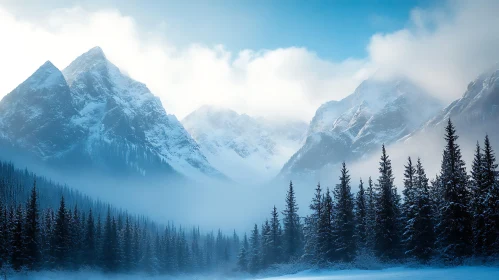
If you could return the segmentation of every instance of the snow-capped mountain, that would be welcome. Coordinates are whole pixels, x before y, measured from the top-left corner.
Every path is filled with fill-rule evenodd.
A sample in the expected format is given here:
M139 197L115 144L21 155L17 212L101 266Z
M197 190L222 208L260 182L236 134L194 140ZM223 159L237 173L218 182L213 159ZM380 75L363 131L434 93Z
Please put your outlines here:
M482 142L485 133L489 135L493 146L499 146L499 132L498 128L499 118L499 64L493 68L481 74L473 81L468 86L462 98L456 100L429 120L426 124L403 139L401 141L419 141L420 137L424 137L428 138L431 134L438 133L441 139L443 128L447 123L450 118L456 127L459 136L461 145L466 146L466 150L473 151L476 141Z
M221 173L211 166L199 147L175 117L166 113L159 99L151 93L145 85L128 77L109 61L98 46L79 57L61 72L48 61L30 77L13 91L3 98L0 104L0 124L3 141L22 151L26 151L46 162L65 164L69 163L95 167L116 171L135 171L141 174L156 172L175 174L179 173L189 177L201 176L224 177Z
M228 176L237 181L258 180L264 180L275 176L285 162L299 147L305 135L307 126L305 122L295 121L272 121L261 118L256 118L227 109L210 106L203 106L185 117L182 122L186 129L199 144L203 152L214 166Z
M369 155L373 151L378 150L382 143L389 144L410 133L415 129L419 127L442 108L442 103L405 79L385 81L369 79L360 84L352 94L339 101L331 101L324 104L318 109L309 126L305 143L286 163L281 171L281 175L318 172L324 167L334 165L343 161L353 161Z
M438 126L446 122L449 118L459 127L464 130L480 130L486 133L497 133L497 126L499 119L499 64L493 69L482 74L469 84L463 97L453 102L448 106L439 114L433 118L426 124L426 128Z

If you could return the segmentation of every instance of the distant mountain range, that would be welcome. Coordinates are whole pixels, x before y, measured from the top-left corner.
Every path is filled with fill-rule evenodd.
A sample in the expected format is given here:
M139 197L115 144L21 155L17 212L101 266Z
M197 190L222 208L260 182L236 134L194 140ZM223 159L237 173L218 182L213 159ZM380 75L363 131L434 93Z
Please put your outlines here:
M374 151L378 151L382 143L389 144L414 131L440 110L443 106L438 100L408 81L400 79L387 81L367 80L360 84L354 93L339 101L331 101L324 104L318 109L309 126L305 143L290 159L281 170L281 176L288 176L292 174L302 174L318 172L323 168L333 166L344 161L354 161L370 155Z
M203 106L183 119L182 123L199 145L211 164L235 181L249 182L261 182L272 178L278 173L282 166L300 146L305 136L307 123L298 121L273 121L261 118L256 118L227 109L210 106Z
M97 46L76 59L62 71L48 61L25 81L0 101L0 148L5 159L18 157L33 159L60 170L95 170L108 174L140 176L163 175L172 177L202 179L211 178L244 182L262 182L277 176L287 178L296 174L314 174L334 167L342 161L357 161L370 156L381 144L406 143L440 130L448 118L453 119L462 138L481 139L487 132L495 144L499 138L499 67L485 72L472 82L463 96L446 107L437 99L406 79L379 80L372 78L362 82L352 94L339 101L330 101L319 107L309 125L300 121L276 121L240 114L230 109L207 106L200 107L179 122L175 116L167 114L159 99L153 95L145 85L130 78L109 61L101 49Z
M135 173L139 175L164 174L194 177L224 177L224 175L212 166L201 152L199 147L175 117L166 113L159 99L153 95L145 85L132 79L123 73L108 60L100 48L96 47L80 56L61 72L51 62L47 62L25 81L0 101L0 137L4 148L11 148L58 168L99 170L108 173L126 174Z

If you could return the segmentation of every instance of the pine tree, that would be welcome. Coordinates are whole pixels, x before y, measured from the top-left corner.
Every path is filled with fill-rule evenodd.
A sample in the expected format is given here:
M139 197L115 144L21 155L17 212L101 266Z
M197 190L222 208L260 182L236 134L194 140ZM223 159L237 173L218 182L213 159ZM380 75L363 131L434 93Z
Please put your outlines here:
M386 153L384 144L382 147L382 153L379 170L380 174L377 185L376 206L375 249L375 253L383 260L392 260L398 258L400 245L400 234L399 213L396 190L394 184L394 178L391 165L391 161Z
M438 176L437 174L433 180L431 180L430 187L430 199L432 211L432 215L433 219L432 220L435 227L435 233L437 230L436 226L440 223L441 217L441 213L443 198L444 194L439 174Z
M416 215L418 210L417 207L418 194L417 193L415 180L416 174L416 169L412 163L412 160L409 156L407 164L405 167L403 184L404 182L403 196L404 194L404 201L402 206L403 216L402 218L404 222L403 237L402 243L404 244L405 250L405 255L411 255L411 251L414 244L414 239L415 231L414 224Z
M11 262L13 269L19 271L26 263L26 253L25 249L26 243L26 237L23 230L24 219L23 215L22 206L18 205L16 209L15 215L14 226L12 231Z
M470 187L471 191L471 199L470 204L473 217L473 252L476 257L480 257L484 255L485 233L485 203L484 199L487 194L487 190L485 187L483 176L484 176L484 161L479 143L477 141L473 164L472 162Z
M268 268L272 263L272 239L270 223L267 219L263 225L262 224L261 237L261 268L264 269Z
M376 195L374 189L373 182L370 176L368 180L368 185L366 191L366 203L367 207L366 214L366 230L367 234L366 239L366 248L368 253L373 252L375 244L375 238L376 216Z
M362 179L360 179L359 187L359 191L357 192L355 204L356 205L355 209L356 219L356 234L355 234L357 241L359 249L364 250L366 249L367 238L368 232L368 227L367 214L368 208L366 199L366 195Z
M140 239L139 226L138 222L137 222L134 227L133 234L132 257L133 258L132 265L132 270L138 270L141 256L140 249ZM172 242L169 237L169 242L168 251L170 255L170 257L168 263L168 271L173 272L174 268L173 257L173 253L174 251ZM166 232L169 233L169 231ZM169 234L166 235L169 236Z
M279 214L276 207L275 208L275 204L271 213L270 228L270 242L269 246L270 250L270 264L280 263L281 259L280 258L282 254L282 250L281 239L282 231L280 222L279 218Z
M123 267L125 271L129 271L131 270L132 258L132 230L129 218L127 215L126 219L124 232L123 241Z
M68 221L69 223L68 214L65 204L64 195L61 198L59 209L58 208L54 232L54 239L53 243L55 248L54 249L55 264L57 268L66 268L68 263L70 244L70 235Z
M415 207L416 211L411 223L412 229L411 235L406 244L406 256L414 257L423 262L428 262L433 255L434 251L435 236L432 215L432 205L431 205L428 179L420 159L418 158L416 169L416 173L414 177L415 195L416 203Z
M248 265L249 261L248 252L249 246L248 242L247 235L245 234L238 258L238 267L240 271L248 271Z
M103 242L102 229L102 225L101 216L102 215L98 214L97 219L95 230L95 249L97 256L94 261L98 267L104 267L104 253L103 249L104 247Z
M6 210L2 202L2 200L0 200L0 267L7 264L8 262L8 253L7 249L8 235L9 235L8 231L7 216L5 212Z
M90 209L86 223L84 245L85 243L85 250L84 259L86 264L90 266L94 266L95 264L96 249L95 232L96 231L93 216L92 209Z
M248 268L251 273L256 273L261 268L260 257L260 237L258 229L258 227L255 223L250 239L250 256L249 261Z
M334 208L334 204L329 188L327 188L322 200L323 207L322 205L323 210L321 215L319 219L318 230L318 257L317 255L319 265L325 265L328 263L332 263L338 259L337 252L336 235L334 231L335 224L334 223Z
M40 229L42 230L41 239L41 245L43 260L42 267L50 269L54 267L54 251L55 251L53 242L54 238L54 212L50 208L45 210L44 219L44 226Z
M488 135L486 135L484 143L483 158L483 176L484 192L483 203L486 208L484 215L485 229L485 239L484 244L488 255L495 255L499 254L499 186L496 159L490 143Z
M103 256L103 264L104 268L108 271L114 271L116 267L117 255L115 243L116 237L116 231L115 233L116 226L114 218L115 217L111 218L110 207L108 209L105 223L104 228L102 256Z
M309 262L314 264L319 263L319 259L324 259L324 256L320 256L320 249L318 242L319 222L322 215L322 211L323 205L322 196L323 196L321 187L319 182L316 188L314 197L309 207L312 212L309 216L306 217L304 229L305 237L304 259Z
M472 227L471 216L468 205L468 200L469 196L467 187L468 179L465 168L465 164L462 159L460 149L456 141L458 137L450 118L446 130L445 139L447 143L443 155L440 179L442 185L443 195L443 200L440 211L441 219L438 228L438 236L437 240L441 250L443 259L450 263L462 261L462 258L470 256L472 252Z
M71 252L70 257L73 269L78 269L81 263L82 255L83 255L82 248L82 229L80 217L80 213L77 206L76 204L71 216L69 225L70 231L70 250Z
M26 263L29 269L37 269L40 265L41 258L40 251L41 249L39 245L40 243L40 230L39 219L38 200L38 196L36 186L36 181L35 181L32 189L30 198L28 204L26 216L25 230L26 242Z
M351 192L350 181L350 177L345 163L343 161L340 178L340 183L336 185L334 192L335 202L336 200L335 206L334 223L336 230L335 238L336 252L340 259L346 262L350 262L354 259L356 251L355 236L355 218L353 210L354 209L353 196Z
M302 247L302 237L301 229L302 231L300 220L298 213L298 205L297 205L294 191L292 182L290 182L288 191L286 197L286 204L284 212L283 210L283 215L284 231L283 236L284 254L283 256L285 261L293 260L297 258L301 253Z

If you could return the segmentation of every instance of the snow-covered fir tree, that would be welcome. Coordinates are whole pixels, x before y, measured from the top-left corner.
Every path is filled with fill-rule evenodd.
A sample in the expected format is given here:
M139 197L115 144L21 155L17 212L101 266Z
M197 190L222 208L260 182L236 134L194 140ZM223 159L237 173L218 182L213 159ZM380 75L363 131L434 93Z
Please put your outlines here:
M350 181L350 177L344 161L342 164L341 174L339 179L340 183L335 186L334 193L335 202L334 209L334 215L335 239L336 253L338 258L343 261L348 262L352 261L354 259L356 251L355 232L354 200L351 192Z
M302 253L303 246L302 241L302 237L303 233L299 215L298 214L299 209L297 204L292 182L290 182L288 191L286 197L285 204L285 208L283 212L283 223L284 227L283 234L283 246L284 252L283 256L285 261L296 259L300 257Z
M368 223L367 217L368 209L366 198L366 194L364 186L364 182L360 178L359 189L356 195L355 202L355 212L356 218L355 216L356 227L355 232L358 249L362 251L365 251L367 247Z
M484 199L482 199L484 206L485 206L484 217L485 226L484 243L486 254L490 256L499 254L499 179L497 169L496 159L492 148L490 142L488 135L486 135L484 142L482 172L483 170L483 177Z
M394 184L394 177L391 165L391 161L388 156L384 145L383 144L379 171L380 175L376 187L376 201L375 205L376 211L375 236L375 252L380 259L385 260L390 260L397 259L400 255L400 233L401 229L399 213L400 214L399 204L395 185Z
M440 176L440 182L443 193L443 199L440 208L440 221L437 227L438 231L438 235L437 242L443 259L450 263L460 262L464 258L470 256L472 252L472 242L473 238L472 229L472 218L468 200L470 197L468 190L468 176L466 172L459 145L457 143L458 136L456 135L456 131L450 119L449 120L445 130L446 132L445 136L446 144L443 154Z

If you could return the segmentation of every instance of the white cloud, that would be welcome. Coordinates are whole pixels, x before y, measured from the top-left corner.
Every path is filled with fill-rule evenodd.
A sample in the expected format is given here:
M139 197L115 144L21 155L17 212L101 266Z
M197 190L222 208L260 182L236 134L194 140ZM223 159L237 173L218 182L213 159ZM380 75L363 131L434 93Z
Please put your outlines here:
M80 54L97 45L102 47L109 59L134 78L147 84L153 92L160 97L167 111L181 118L201 105L210 104L232 108L237 111L253 115L289 117L309 120L320 105L325 101L342 98L352 92L358 84L375 70L383 74L404 74L446 101L460 97L471 80L483 70L499 60L499 16L499 1L466 1L450 1L443 7L426 10L414 9L407 28L388 34L374 34L367 48L369 55L364 59L349 59L339 62L324 60L306 48L290 47L272 50L245 50L235 54L227 50L222 45L210 46L194 44L184 48L178 48L170 43L163 27L168 24L168 19L160 23L157 30L140 30L140 26L133 19L113 10L89 12L77 7L53 11L42 20L20 19L0 5L0 36L3 42L0 46L0 96L6 94L25 79L47 60L51 60L55 65L62 69Z
M388 34L377 34L372 37L368 49L370 56L370 61L379 68L386 72L406 75L442 99L449 102L462 96L468 83L486 69L499 61L499 33L497 29L499 25L499 1L488 0L464 1L450 1L443 7L428 10L414 9L411 14L410 27Z
M154 94L159 95L168 112L176 114L180 118L206 103L230 108L253 115L288 117L310 119L319 105L328 100L341 98L351 92L359 82L367 77L365 70L366 61L349 59L339 63L334 63L321 59L307 49L294 47L272 50L245 50L236 54L229 52L221 45L211 47L197 44L193 44L183 49L178 49L169 43L166 38L160 35L165 23L158 26L158 32L152 31L141 33L137 24L132 18L121 15L118 11L103 11L90 13L79 8L64 9L53 11L44 21L32 22L18 19L8 11L0 8L0 36L9 42L0 46L0 77L10 77L0 85L0 91L3 96L24 80L46 60L50 60L61 69L68 65L77 56L94 46L101 46L109 59L134 78L147 84Z

